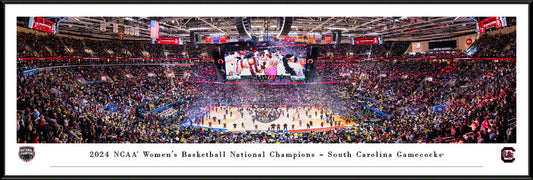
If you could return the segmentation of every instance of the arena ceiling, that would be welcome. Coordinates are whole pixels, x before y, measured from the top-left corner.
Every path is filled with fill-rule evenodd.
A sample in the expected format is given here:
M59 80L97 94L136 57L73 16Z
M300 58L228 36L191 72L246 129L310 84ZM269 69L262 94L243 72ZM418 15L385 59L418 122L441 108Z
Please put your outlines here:
M290 34L295 34L312 35L321 34L322 36L331 35L334 30L342 30L343 41L349 42L349 37L376 36L383 36L385 41L414 41L443 38L476 32L476 18L470 17L293 17L292 25ZM113 24L118 24L120 29L126 27L139 27L139 36L131 35L125 35L123 39L149 39L150 35L150 20L152 19L160 21L160 36L175 37L182 37L188 40L190 35L190 31L194 31L203 36L216 34L229 36L234 35L239 35L235 23L235 17L43 17L54 22L58 22L59 34L70 34L86 36L98 38L117 38L117 33L112 32ZM280 31L279 21L280 17L243 17L249 20L251 27L251 35L261 35L266 34L273 35L277 35ZM23 18L19 18L18 24L23 27L25 22ZM100 28L102 23L106 28L104 32Z

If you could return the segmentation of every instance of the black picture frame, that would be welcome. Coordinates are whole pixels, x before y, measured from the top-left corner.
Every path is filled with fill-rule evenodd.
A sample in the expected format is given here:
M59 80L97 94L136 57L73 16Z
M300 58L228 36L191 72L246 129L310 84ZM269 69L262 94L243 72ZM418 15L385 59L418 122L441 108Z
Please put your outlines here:
M85 4L89 3L104 4L140 4L144 3L161 4L235 4L233 3L242 4L276 4L280 3L285 4L371 4L379 3L394 4L409 4L413 3L420 4L505 4L526 4L530 5L531 0L441 0L383 0L338 0L334 2L327 2L316 0L241 0L184 0L180 1L170 0L141 0L137 1L115 0L2 0L2 8L5 16L6 4ZM387 176L383 175L379 176L278 176L274 175L270 176L5 176L5 169L1 171L2 179L164 179L257 179L532 179L530 169L528 175L522 176ZM4 142L2 145L2 159L4 164L4 169L7 165L5 158L6 146ZM0 101L4 102L4 107L9 105L5 103L5 88L2 88L2 96ZM5 62L10 60L4 58L4 63L2 63L2 70L6 71ZM5 73L1 73L4 86L6 78ZM0 139L5 139L4 133L0 133ZM3 23L1 28L5 30L5 23ZM2 109L2 116L5 117L4 109ZM528 23L533 25L530 18ZM5 49L2 49L4 55L6 54ZM6 36L4 30L2 38ZM529 157L528 158L528 166L530 164ZM5 86L7 89L12 87ZM528 71L528 76L531 77ZM531 112L531 107L528 108ZM531 69L531 63L529 69Z

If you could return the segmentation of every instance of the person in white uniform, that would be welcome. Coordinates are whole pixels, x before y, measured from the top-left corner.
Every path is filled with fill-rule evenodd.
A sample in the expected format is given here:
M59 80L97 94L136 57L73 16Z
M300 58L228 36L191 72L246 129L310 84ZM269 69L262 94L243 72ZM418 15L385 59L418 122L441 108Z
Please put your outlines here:
M227 59L228 59L226 63L226 75L229 76L239 76L239 74L237 72L237 63L240 58L238 52L235 52L233 55L229 55Z

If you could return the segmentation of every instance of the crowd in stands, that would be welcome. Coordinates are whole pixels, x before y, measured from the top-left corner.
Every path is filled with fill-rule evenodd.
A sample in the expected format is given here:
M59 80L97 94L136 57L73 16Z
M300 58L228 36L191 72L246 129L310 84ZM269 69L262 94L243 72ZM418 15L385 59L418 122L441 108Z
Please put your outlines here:
M386 58L386 52L385 48L382 44L364 45L359 45L355 46L350 44L339 44L338 46L330 45L315 45L319 50L319 56L324 58L331 59L353 59L372 58L370 57L379 58Z
M18 75L18 94L17 107L20 120L18 124L21 142L52 142L58 140L65 142L114 142L105 135L117 136L138 119L137 123L160 123L169 122L178 123L183 120L181 116L176 116L172 118L161 118L150 112L162 106L170 104L183 98L176 87L178 83L167 77L166 72L175 68L158 66L96 66L92 67L80 67L58 68L39 72L37 75L29 76ZM156 76L149 76L153 72Z
M472 61L437 62L423 61L367 61L353 67L353 72L345 78L353 83L280 85L270 86L200 83L189 82L178 84L165 76L168 67L135 65L127 66L79 67L58 68L28 76L18 75L18 122L19 142L197 142L205 143L226 141L224 134L231 136L242 136L242 142L271 142L260 134L220 132L209 130L203 131L190 127L177 126L188 119L200 115L201 109L222 102L245 107L251 105L319 106L352 122L358 122L358 126L353 126L332 130L333 138L316 132L305 133L296 138L289 134L277 133L286 138L275 142L299 142L320 143L343 142L440 142L444 138L451 138L450 142L514 142L516 125L509 122L515 119L516 85L515 67L513 62ZM150 111L173 102L183 98L184 103L177 106L182 114L171 117L160 117ZM388 115L374 114L368 107L378 110ZM446 105L446 110L433 110L437 105ZM110 78L99 82L104 74ZM178 71L179 67L171 67L170 71ZM210 132L223 135L211 137ZM148 72L154 72L156 76L150 77ZM110 105L118 110L106 109ZM433 80L426 80L430 75Z
M401 57L406 51L409 47L411 43L407 42L403 42L399 41L400 42L385 42L384 45L386 50L388 50L388 56L386 57Z
M123 40L124 41L106 40L82 39L52 35L38 35L30 33L19 32L17 35L17 57L89 57L112 58L137 58L141 57L148 58L211 58L211 50L215 48L224 48L218 44L199 44L169 45L153 44L149 41L139 41ZM329 44L311 45L319 50L319 57L329 59L355 59L372 58L376 59L389 58L412 57L432 57L443 58L466 57L465 53L460 51L453 53L427 53L408 56L404 54L409 46L410 42L386 42L382 44L362 45L340 44L337 46ZM479 49L472 57L516 57L516 32L508 34L494 34L496 35L482 34L473 45Z
M259 85L212 83L199 83L190 81L216 81L216 73L211 61L196 61L185 67L164 65L167 61L158 59L140 62L133 60L114 61L104 60L53 60L19 61L17 75L17 143L24 143L516 143L516 65L514 61L456 60L343 61L317 61L318 81L340 81L340 83L323 84ZM202 109L222 102L240 107L255 106L282 105L290 107L314 106L323 108L354 124L327 130L292 133L280 131L222 131L192 126L180 126L187 120L202 115ZM179 46L153 45L149 42L110 41L85 39L82 43L73 38L31 35L26 33L18 33L18 57L80 56L99 57L165 57L165 51L175 57L194 57L209 58L209 51L218 45L189 45ZM371 56L379 58L400 54L394 49L405 45L399 44L359 46L343 45L336 47L329 45L318 45L322 57L356 58L370 52ZM479 39L480 50L478 56L508 56L508 52L492 51L487 49L511 46L514 37L494 36L498 39ZM42 70L32 75L24 75L21 71L32 68L65 65L96 65L92 66L59 67ZM170 104L175 113L164 115L155 111ZM489 41L500 42L498 46L485 46ZM175 78L168 77L170 71ZM89 48L93 53L84 50Z
M149 41L130 41L126 40L122 41L110 40L81 39L62 36L50 35L40 35L31 33L17 32L17 57L88 57L111 58L138 58L142 57L151 58L188 58L192 57L199 58L211 58L210 50L220 45L214 44L208 44L196 45L190 44L178 45L169 45L153 44Z
M497 34L493 35L483 34L476 40L475 44L479 50L473 55L476 57L516 57L516 31L508 34Z

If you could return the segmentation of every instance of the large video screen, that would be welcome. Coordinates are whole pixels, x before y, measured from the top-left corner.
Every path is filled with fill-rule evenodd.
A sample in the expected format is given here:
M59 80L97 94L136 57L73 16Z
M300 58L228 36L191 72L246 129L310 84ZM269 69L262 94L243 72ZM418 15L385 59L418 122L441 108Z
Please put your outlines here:
M456 40L448 40L446 41L441 41L429 42L429 49L435 49L433 50L442 49L455 49L457 47L457 43Z
M303 43L287 42L248 42L246 43L231 43L225 45L225 53L224 57L225 63L225 72L227 80L244 79L286 79L305 80L307 44Z

